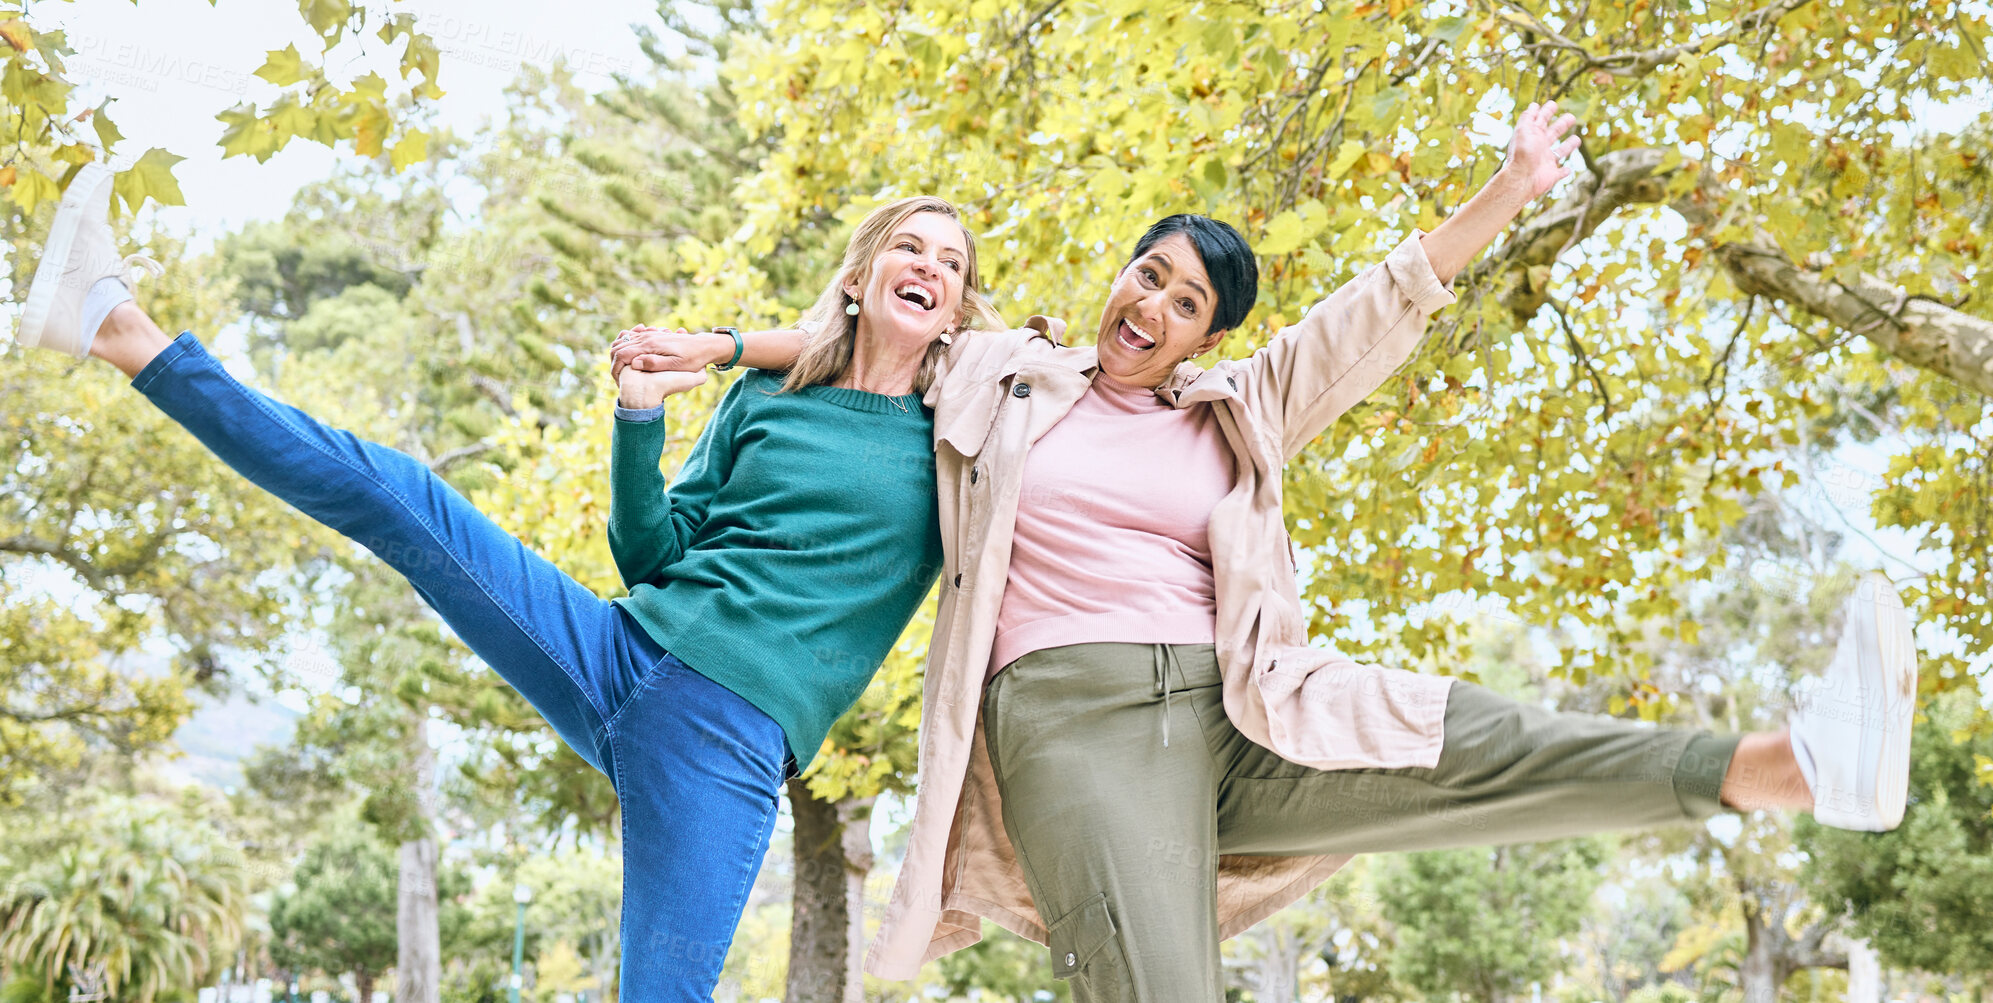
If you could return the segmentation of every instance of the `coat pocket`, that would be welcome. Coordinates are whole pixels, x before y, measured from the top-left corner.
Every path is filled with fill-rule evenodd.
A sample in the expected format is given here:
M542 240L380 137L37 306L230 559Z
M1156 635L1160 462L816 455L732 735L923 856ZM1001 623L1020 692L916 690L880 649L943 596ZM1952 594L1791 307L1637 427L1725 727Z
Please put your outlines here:
M1303 646L1283 646L1272 652L1267 668L1252 677L1265 712L1266 746L1289 761L1322 770L1435 767L1444 739L1443 725L1452 679L1356 662L1333 651Z
M1054 976L1059 979L1070 979L1082 972L1091 959L1115 940L1117 933L1104 893L1100 893L1067 914L1048 928L1048 940Z

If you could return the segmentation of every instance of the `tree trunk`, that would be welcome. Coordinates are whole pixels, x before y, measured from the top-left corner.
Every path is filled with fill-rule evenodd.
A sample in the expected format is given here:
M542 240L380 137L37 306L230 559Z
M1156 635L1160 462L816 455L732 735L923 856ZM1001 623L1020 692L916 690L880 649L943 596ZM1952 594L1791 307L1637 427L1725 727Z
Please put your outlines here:
M372 1003L374 994L375 978L375 973L361 969L354 971L356 991L356 1003Z
M1760 917L1747 907L1745 911L1747 950L1740 966L1740 979L1744 1003L1777 1003L1779 990L1783 980L1772 931L1768 930Z
M1269 923L1256 928L1252 935L1259 945L1260 956L1253 970L1254 998L1262 1003L1296 1003L1299 994L1298 971L1302 953L1299 936L1281 924Z
M417 718L412 729L413 762L411 771L418 817L423 838L401 843L398 888L396 1003L440 1003L440 942L437 881L438 847L432 834L435 816L434 780L435 756L426 736L426 722Z
M785 999L790 1003L861 1003L863 995L862 971L864 883L874 861L868 835L874 798L850 799L832 803L816 799L801 778L788 782L794 825L794 885L790 956Z
M1879 1003L1882 998L1880 959L1866 939L1848 941L1848 980L1847 1003Z
M1262 990L1255 997L1264 1003L1294 1003L1298 998L1298 959L1288 952L1280 951L1262 959L1260 964L1259 981Z

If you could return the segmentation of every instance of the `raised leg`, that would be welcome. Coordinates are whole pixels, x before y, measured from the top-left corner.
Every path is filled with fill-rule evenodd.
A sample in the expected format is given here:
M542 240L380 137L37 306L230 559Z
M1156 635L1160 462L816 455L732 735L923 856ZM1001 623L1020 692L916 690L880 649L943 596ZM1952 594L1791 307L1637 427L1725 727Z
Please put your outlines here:
M1720 795L1739 739L1578 714L1561 714L1505 698L1477 685L1457 681L1451 689L1444 723L1445 741L1437 766L1426 768L1323 771L1297 765L1246 741L1234 747L1219 798L1220 849L1223 853L1290 855L1418 850L1536 841L1705 819L1722 809Z
M595 767L607 770L599 744L601 726L663 652L633 621L498 527L422 463L397 451L357 438L240 384L187 333L148 359L132 385L248 480L372 551L403 575L471 649L528 699L562 738Z

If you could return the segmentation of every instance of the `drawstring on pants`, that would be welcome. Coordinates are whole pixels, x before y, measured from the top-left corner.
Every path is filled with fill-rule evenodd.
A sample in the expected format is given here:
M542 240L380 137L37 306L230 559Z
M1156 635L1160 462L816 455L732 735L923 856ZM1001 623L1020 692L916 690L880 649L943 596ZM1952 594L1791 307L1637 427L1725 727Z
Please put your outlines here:
M1168 748L1170 737L1170 718L1171 676L1172 672L1181 672L1173 646L1166 644L1156 644L1154 648L1154 666L1158 683L1161 688L1164 701L1163 746Z

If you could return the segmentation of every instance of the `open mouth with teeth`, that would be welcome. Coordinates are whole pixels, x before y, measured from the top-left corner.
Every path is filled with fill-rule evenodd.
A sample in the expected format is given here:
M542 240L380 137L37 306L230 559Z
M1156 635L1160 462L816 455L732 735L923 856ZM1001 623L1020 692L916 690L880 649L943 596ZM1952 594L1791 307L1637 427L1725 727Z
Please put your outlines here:
M924 311L931 311L934 307L933 294L917 284L907 283L896 290L896 295L902 300L912 304Z
M1117 326L1116 337L1119 342L1132 351L1141 352L1155 348L1158 342L1124 318Z

